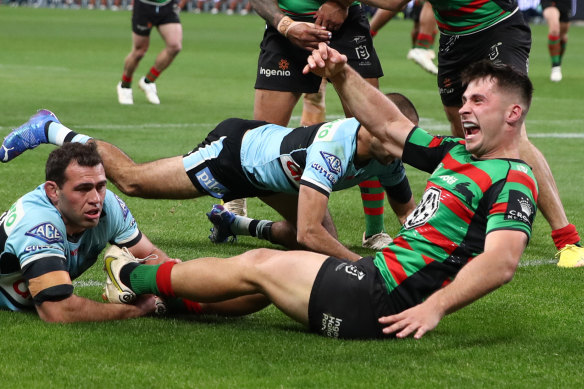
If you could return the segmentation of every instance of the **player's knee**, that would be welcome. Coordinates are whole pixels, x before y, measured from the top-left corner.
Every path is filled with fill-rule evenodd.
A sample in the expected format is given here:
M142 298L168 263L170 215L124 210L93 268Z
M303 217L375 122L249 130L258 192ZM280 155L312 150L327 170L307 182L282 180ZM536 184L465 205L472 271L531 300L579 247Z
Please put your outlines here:
M180 42L176 42L167 46L167 50L169 54L173 57L174 57L179 54L182 49L182 45Z

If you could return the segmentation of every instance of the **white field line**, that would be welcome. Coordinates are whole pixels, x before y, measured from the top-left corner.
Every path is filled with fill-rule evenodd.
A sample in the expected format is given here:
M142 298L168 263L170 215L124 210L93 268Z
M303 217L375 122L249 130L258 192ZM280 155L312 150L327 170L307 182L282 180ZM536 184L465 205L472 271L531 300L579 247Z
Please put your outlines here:
M72 129L78 131L86 129L115 130L149 129L154 128L154 129L177 128L198 128L203 127L211 131L219 123L145 123L143 124L89 124L75 125ZM432 119L420 118L420 125L421 127L435 134L450 134L450 126L444 121L439 121ZM584 132L564 132L562 133L530 133L528 137L533 138L578 139L584 139ZM571 127L578 128L584 127L584 121L580 120L570 120L566 121L556 121L558 125L563 125L570 124ZM0 135L4 134L7 135L13 128L0 125ZM290 126L295 126L299 125L300 117L294 115L291 119ZM326 120L334 120L344 117L339 115L328 115ZM533 124L539 121L532 121Z

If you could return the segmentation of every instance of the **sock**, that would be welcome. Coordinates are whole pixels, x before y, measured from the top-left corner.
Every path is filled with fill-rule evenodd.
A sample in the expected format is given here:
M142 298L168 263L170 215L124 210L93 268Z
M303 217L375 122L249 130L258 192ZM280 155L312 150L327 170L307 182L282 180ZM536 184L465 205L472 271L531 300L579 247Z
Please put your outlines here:
M561 46L560 53L560 61L561 61L566 50L567 42L567 37L566 39L562 39L560 42L560 48Z
M560 36L553 35L549 34L548 37L548 48L552 64L552 67L559 66L561 65L561 47Z
M359 184L365 217L366 227L365 236L369 237L378 233L385 231L384 226L384 203L385 193L383 188L377 178L373 178L375 179L364 181Z
M125 75L122 75L121 83L121 87L124 88L131 88L132 78Z
M427 34L419 33L416 38L416 42L415 43L414 48L418 48L429 49L433 46L433 42L434 40L432 36L432 35Z
M271 227L274 222L267 220L259 220L241 216L236 216L235 219L231 225L231 231L236 235L240 235L256 237L260 239L271 241Z
M137 294L154 294L159 295L160 293L157 283L157 271L161 265L143 265L136 263L129 263L120 269L120 278L121 282L128 286Z
M558 250L569 244L580 245L580 238L575 226L573 224L569 224L569 225L551 232L551 235L555 245Z
M84 144L92 138L86 135L79 134L71 130L60 123L54 122L48 122L45 128L45 134L47 139L49 143L54 144L61 147L64 143L71 142L83 143Z
M160 71L158 71L155 67L151 67L150 71L148 73L145 77L145 82L148 83L154 83L159 76L160 75Z

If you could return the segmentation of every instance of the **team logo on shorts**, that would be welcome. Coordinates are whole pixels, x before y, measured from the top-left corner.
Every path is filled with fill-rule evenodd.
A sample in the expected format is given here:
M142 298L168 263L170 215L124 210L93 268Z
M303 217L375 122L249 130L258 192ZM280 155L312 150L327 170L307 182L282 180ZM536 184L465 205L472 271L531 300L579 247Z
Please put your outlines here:
M58 243L63 242L63 235L59 231L56 226L51 223L47 222L46 223L42 223L32 228L32 229L25 233L25 235L37 238L49 244Z
M320 151L321 156L322 156L326 163L330 171L338 175L341 175L342 171L342 165L340 159L336 156L332 154L322 151Z
M355 48L356 54L358 59L362 60L366 60L370 58L370 54L367 48L367 46L363 45L361 45Z

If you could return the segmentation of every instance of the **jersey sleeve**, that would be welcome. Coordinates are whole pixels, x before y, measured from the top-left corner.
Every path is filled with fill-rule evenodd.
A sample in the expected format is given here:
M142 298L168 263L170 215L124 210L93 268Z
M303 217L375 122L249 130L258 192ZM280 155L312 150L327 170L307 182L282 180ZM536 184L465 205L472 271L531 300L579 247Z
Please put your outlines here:
M495 202L490 209L487 221L486 233L498 230L518 230L523 232L530 238L534 219L536 214L537 192L537 187L533 176L518 170L510 170L505 183Z
M346 119L342 119L322 125L316 134L313 143L307 150L306 163L300 182L301 185L306 185L322 193L328 197L330 194L334 185L341 179L346 172L349 161L355 148L353 144L356 124L351 123ZM345 136L346 133L351 133L346 128L352 128L353 137ZM352 154L347 155L348 151Z
M66 264L66 230L61 218L55 209L39 206L32 207L19 199L0 219L0 226L2 233L6 238L2 255L2 266L11 272L22 272L23 277L28 283L28 292L37 305L48 300L55 301L69 297L73 293L73 288Z
M110 229L110 243L120 246L130 247L136 244L141 239L142 235L138 228L137 224L134 218L126 204L122 199L108 189L105 202L107 222Z
M445 155L454 147L460 144L464 144L464 140L452 137L436 136L430 134L424 130L418 127L414 127L407 138L402 157L403 162L412 166L418 169L429 173L433 172L440 163Z
M401 160L396 159L384 169L383 173L377 175L380 182L383 187L394 187L401 183L406 178L406 174L405 169Z

